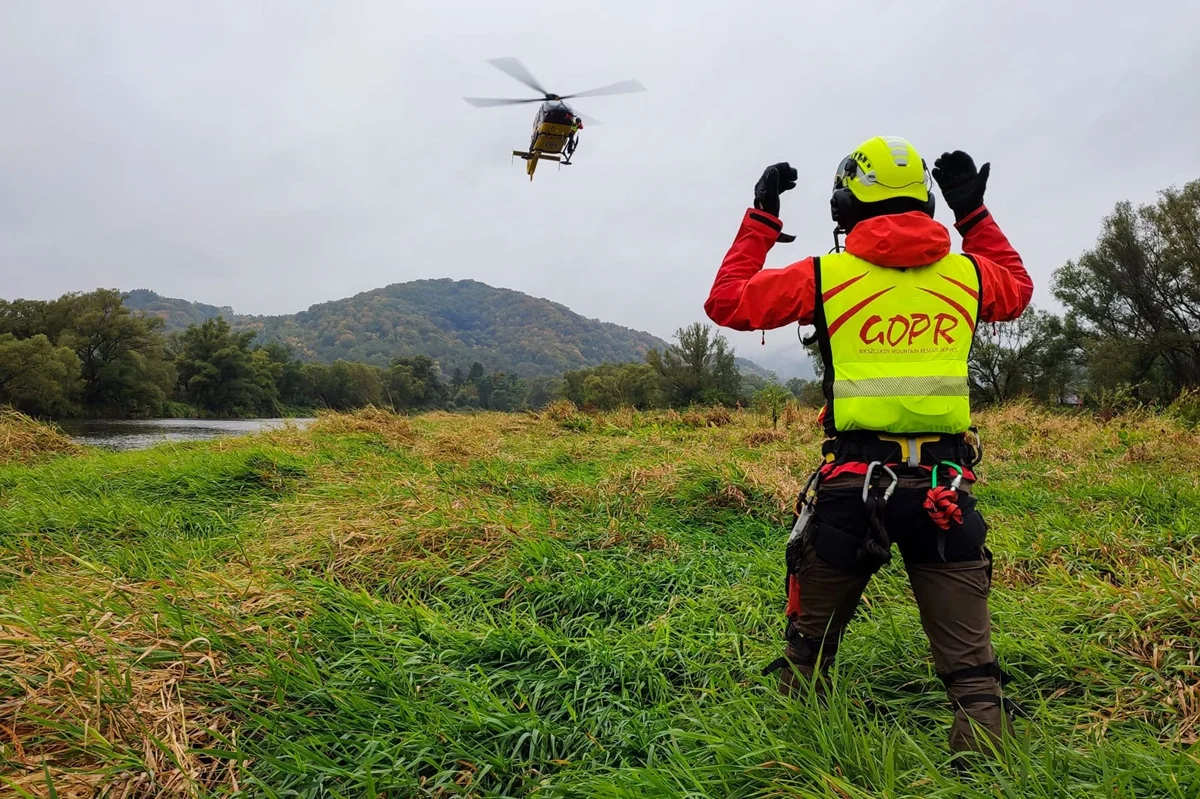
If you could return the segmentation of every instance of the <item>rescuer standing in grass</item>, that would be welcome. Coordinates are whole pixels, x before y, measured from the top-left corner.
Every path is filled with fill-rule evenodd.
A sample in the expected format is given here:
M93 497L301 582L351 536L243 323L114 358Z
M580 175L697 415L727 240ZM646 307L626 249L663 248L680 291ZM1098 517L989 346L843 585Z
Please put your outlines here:
M798 522L787 547L787 653L769 668L781 669L780 690L791 696L810 682L822 691L826 674L870 576L890 560L893 541L902 555L938 672L956 712L948 740L953 753L993 751L1011 728L1011 705L1001 694L1002 672L992 650L988 601L993 558L985 543L987 527L971 493L979 447L972 444L967 361L977 324L1017 319L1031 300L1032 282L1020 259L982 202L991 164L977 170L971 157L960 151L941 155L932 171L963 238L963 254L952 254L949 230L933 219L935 203L925 162L910 143L900 138L874 137L844 159L836 172L830 208L839 233L846 233L844 251L800 261L781 269L762 270L767 254L777 240L788 241L779 218L779 194L795 186L798 172L785 162L767 168L755 189L755 200L717 274L704 310L716 324L742 331L773 329L794 323L814 324L823 366L825 457L797 511Z

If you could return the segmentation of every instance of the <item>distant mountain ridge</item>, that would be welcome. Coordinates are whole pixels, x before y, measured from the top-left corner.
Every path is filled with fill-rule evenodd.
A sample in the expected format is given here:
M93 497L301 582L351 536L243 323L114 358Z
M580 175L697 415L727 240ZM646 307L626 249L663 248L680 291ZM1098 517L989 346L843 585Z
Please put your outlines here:
M447 373L480 361L485 367L521 376L553 375L606 362L641 361L649 349L664 349L669 343L649 333L585 317L556 302L470 280L430 279L394 284L338 300L321 303L293 315L255 316L234 313L233 309L163 297L145 288L128 292L126 302L134 310L163 317L168 332L223 315L235 329L255 330L262 341L279 341L291 345L304 360L332 361L340 358L385 366L394 358L423 355L436 359ZM768 372L750 361L738 359L742 370L764 377Z
M124 304L131 308L163 317L166 323L166 331L181 330L194 323L198 324L217 316L224 316L232 323L236 315L231 307L225 306L221 307L179 299L164 297L148 289L136 289L124 293Z

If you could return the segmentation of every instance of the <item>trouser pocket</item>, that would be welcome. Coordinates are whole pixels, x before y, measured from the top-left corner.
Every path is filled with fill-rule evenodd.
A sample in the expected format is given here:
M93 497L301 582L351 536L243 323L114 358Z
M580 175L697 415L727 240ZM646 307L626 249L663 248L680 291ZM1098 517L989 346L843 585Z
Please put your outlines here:
M962 511L962 519L961 523L951 525L949 530L941 531L942 540L939 546L940 559L944 562L974 561L983 559L983 550L989 528L977 505L977 499L970 493L959 490L957 494L957 502Z
M852 574L867 576L873 573L882 565L882 561L864 550L864 544L868 531L867 509L863 501L861 488L840 487L836 488L822 488L818 495L810 540L816 555L833 567Z

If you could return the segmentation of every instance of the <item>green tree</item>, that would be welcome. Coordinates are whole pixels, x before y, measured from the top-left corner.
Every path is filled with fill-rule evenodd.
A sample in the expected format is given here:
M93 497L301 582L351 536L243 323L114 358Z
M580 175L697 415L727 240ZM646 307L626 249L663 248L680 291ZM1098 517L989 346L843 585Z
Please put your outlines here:
M233 333L224 317L216 317L198 325L192 324L179 337L176 364L180 389L187 401L213 414L228 416L272 415L278 412L279 396L277 382L283 367L264 350L251 350L254 332Z
M69 317L62 305L62 300L49 302L44 301L20 299L10 301L0 300L0 335L11 334L17 339L26 339L40 334L46 336L51 343L56 343L66 327Z
M792 397L791 393L776 381L767 385L755 394L752 405L761 413L771 418L773 429L777 429L779 417L788 402Z
M491 400L494 387L492 376L486 375L482 375L477 379L471 381L477 392L481 409L492 410Z
M488 383L490 387L487 408L494 411L509 412L519 410L525 406L527 391L525 382L513 375L507 375L501 371L492 374Z
M812 407L819 407L825 403L822 382L818 380L806 380L802 378L791 378L786 382L785 386L801 405Z
M396 409L428 409L444 407L450 399L451 394L450 389L442 379L436 363L430 358L423 356L412 358L394 359L388 373L386 391L391 402Z
M278 365L279 370L276 382L276 387L280 402L285 406L293 408L306 408L315 405L316 401L310 376L303 362L294 356L292 348L284 343L275 341L267 344L261 348L271 362Z
M369 405L384 406L385 388L383 374L378 368L363 364L339 360L331 364L306 364L305 368L314 398L314 404L318 407L341 411L351 410Z
M329 370L329 396L328 407L339 410L347 410L370 406L383 406L385 395L383 374L378 368L365 364L338 360L333 363Z
M772 383L779 383L778 378L773 371L767 377L749 372L741 373L741 380L738 393L739 402L748 406L753 406L754 400L758 393Z
M621 407L644 409L658 406L661 402L662 394L658 375L648 363L623 363L619 364L606 364L565 373L559 386L558 395L571 401L581 407L590 406L602 409Z
M165 350L165 341L158 331L162 324L161 318L136 315L124 306L121 294L114 290L102 289L85 294L68 294L46 305L43 320L46 335L60 345L70 347L79 359L82 384L81 400L87 412L121 416L152 414L158 411L169 397L175 376Z
M315 408L330 408L326 392L331 384L329 364L320 363L304 363L303 367L309 402L305 404Z
M643 410L660 406L662 399L662 393L659 376L648 363L629 363L619 368L617 374L617 382L622 405Z
M823 379L825 367L824 361L821 355L819 344L814 340L810 342L805 338L804 345L814 369L814 373L818 382Z
M646 357L647 363L660 375L670 406L679 407L694 404L722 404L733 405L737 401L741 380L735 357L724 336L706 324L694 323L688 327L677 330L675 334L676 343L670 346L661 354L656 350L649 351Z
M1116 371L1124 372L1142 400L1166 400L1188 387L1200 385L1200 179L1179 190L1172 188L1161 192L1157 203L1136 208L1129 202L1120 202L1104 221L1096 246L1056 271L1053 291L1092 342L1091 352L1096 352L1099 341L1111 342L1099 347L1108 360L1106 371L1114 371L1111 359L1119 354L1128 359Z
M1134 396L1133 386L1140 378L1144 380L1148 377L1150 382L1157 382L1163 378L1151 371L1139 371L1137 364L1139 349L1136 343L1128 339L1112 338L1098 336L1087 338L1083 344L1085 353L1087 394L1094 398L1105 396L1128 396L1131 400Z
M0 404L10 405L28 414L38 416L69 416L76 410L73 400L79 389L80 364L76 355L69 347L55 347L45 335L40 333L20 340L10 333L0 334Z
M615 373L603 374L593 372L584 379L583 386L583 396L585 405L594 407L600 410L611 410L621 406L621 394L617 376Z
M1022 395L1053 404L1059 404L1078 382L1080 353L1076 331L1057 316L1030 306L1017 320L995 325L995 333L978 330L969 358L969 376L972 399L985 404L1002 403Z
M561 378L540 376L526 379L527 391L527 404L534 409L540 409L562 396L563 382Z
M458 408L469 409L476 409L480 408L480 400L477 388L473 383L468 382L464 384L454 398L454 403Z
M562 377L561 396L579 407L585 406L584 385L586 380L593 370L587 369L567 371Z

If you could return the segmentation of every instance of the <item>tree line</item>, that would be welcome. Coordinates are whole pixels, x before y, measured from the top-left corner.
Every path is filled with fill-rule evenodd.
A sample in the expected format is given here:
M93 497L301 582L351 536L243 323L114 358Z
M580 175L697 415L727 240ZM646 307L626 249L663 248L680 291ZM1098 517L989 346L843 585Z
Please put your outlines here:
M104 289L86 293L72 293L50 301L22 300L0 301L0 403L42 417L273 416L322 408L345 410L374 405L402 410L473 410L516 411L539 407L565 397L584 407L679 407L695 404L735 404L749 399L760 382L743 379L726 338L700 323L676 332L676 343L661 351L651 350L642 364L609 364L552 377L521 378L474 363L468 368L455 367L447 377L433 358L421 356L393 359L387 368L340 359L328 364L302 360L283 342L256 343L256 332L234 330L222 316L165 334L161 317L130 311L119 291Z
M459 369L448 381L432 359L422 356L395 359L385 368L340 359L330 364L302 361L282 342L256 343L254 331L234 331L222 316L164 335L161 317L130 312L119 291L104 289L86 293L72 293L50 301L0 301L0 403L34 415L47 417L270 416L322 408L345 410L372 405L406 411L464 407L511 411L525 406L531 393L526 383L499 372L485 373L482 364L475 363L465 377Z

